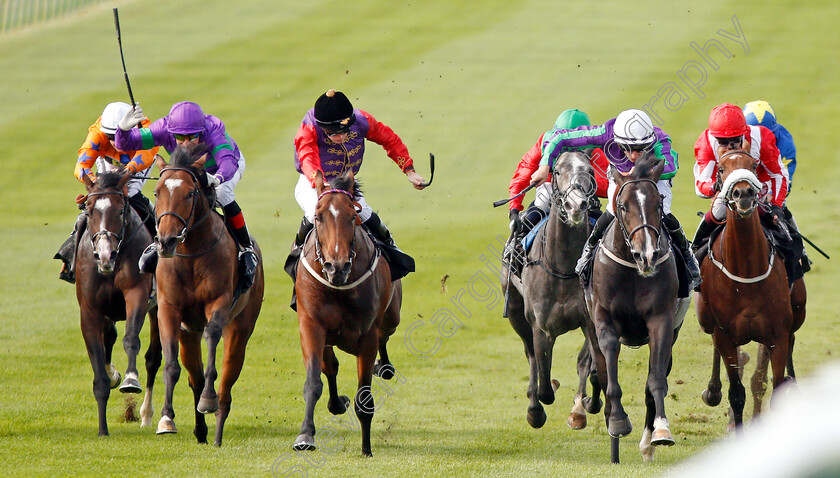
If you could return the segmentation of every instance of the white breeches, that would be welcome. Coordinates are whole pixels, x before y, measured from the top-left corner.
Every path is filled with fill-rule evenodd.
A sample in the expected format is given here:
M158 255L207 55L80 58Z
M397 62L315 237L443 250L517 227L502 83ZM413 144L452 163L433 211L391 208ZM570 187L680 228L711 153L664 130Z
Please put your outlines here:
M663 198L662 202L663 214L667 215L671 213L672 193L672 180L660 180L656 183L659 193ZM617 187L611 175L609 175L608 198L607 211L614 215L613 200Z
M305 176L301 174L295 188L295 198L304 213L305 218L310 222L314 224L314 219L318 197L318 193L311 185L309 181ZM371 216L373 211L366 202L363 197L359 197L358 202L362 208L359 214L362 222L367 221Z

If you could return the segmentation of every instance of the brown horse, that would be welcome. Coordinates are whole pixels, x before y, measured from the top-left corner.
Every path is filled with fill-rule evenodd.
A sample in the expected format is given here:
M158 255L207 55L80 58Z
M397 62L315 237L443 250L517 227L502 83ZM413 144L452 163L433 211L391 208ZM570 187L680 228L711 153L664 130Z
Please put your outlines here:
M611 440L612 463L618 463L618 438L628 435L633 428L621 402L622 391L618 382L618 358L621 344L638 347L648 342L650 351L648 377L645 389L646 419L640 447L644 461L652 461L656 445L674 445L665 411L665 398L667 394L667 379L672 363L672 347L677 337L685 309L678 300L678 281L676 264L667 235L662 234L662 200L656 185L665 165L650 152L638 158L633 169L627 176L611 168L612 178L617 185L614 199L615 219L606 231L602 242L595 253L591 285L585 292L591 316L589 331L599 383L605 386L605 416Z
M600 409L599 389L593 373L593 398L586 395L586 381L590 374L591 364L590 343L586 333L588 313L581 283L574 269L589 234L588 208L596 189L593 170L588 157L582 152L566 152L554 163L551 187L551 209L546 223L537 234L521 273L521 279L508 273L506 266L501 275L502 288L508 291L508 317L512 326L522 340L530 367L530 376L527 394L529 401L527 421L534 428L541 428L547 419L543 404L552 404L555 398L554 382L551 378L553 347L558 336L578 328L584 332L584 342L578 355L577 366L579 385L567 423L572 429L584 429L587 423L586 412L597 413Z
M774 390L786 380L784 367L794 377L792 357L794 333L804 323L806 294L804 279L799 279L789 288L783 259L767 239L755 210L759 206L761 185L756 175L757 161L745 151L734 151L722 154L718 166L721 193L727 202L726 224L719 236L713 238L706 258L701 266L703 281L700 292L694 295L698 319L703 330L712 336L715 349L712 378L702 396L705 403L715 407L721 400L720 357L724 359L730 384L729 397L735 429L740 429L746 397L741 380L742 365L739 361L738 347L752 341L760 343L758 364L751 384L757 414L760 410L764 391L768 355L772 366Z
M137 263L142 251L152 239L136 212L129 205L124 188L131 175L128 170L120 172L106 172L97 174L95 183L86 175L81 176L88 192L84 204L88 226L79 241L76 270L76 294L80 309L82 332L94 374L93 391L98 405L99 421L99 435L108 435L106 408L111 389L119 385L120 375L111 363L112 348L118 336L114 321L126 320L123 344L128 360L125 378L119 390L124 393L137 393L141 391L136 364L136 359L140 349L139 333L146 317L153 278L140 274ZM149 311L154 321L154 309Z
M224 425L230 411L231 391L242 369L247 344L260 311L264 292L264 276L260 259L253 286L237 297L238 264L236 243L226 229L224 219L214 211L214 189L208 185L204 169L206 146L197 147L178 148L173 152L170 166L159 156L156 164L160 170L160 180L155 190L156 202L157 240L160 256L156 271L159 314L159 332L165 363L164 368L165 400L157 430L157 434L177 432L172 403L173 391L180 374L178 351L188 373L196 408L194 433L199 443L207 443L207 428L203 414L216 413L215 445L221 446ZM224 353L218 396L214 386L217 375L216 350L222 335L224 339ZM207 344L207 368L202 370L201 345L202 335ZM260 250L254 241L255 252L260 257Z
M310 450L316 447L315 437L314 410L323 388L321 372L327 377L329 392L328 410L335 415L345 413L350 403L348 396L338 396L336 380L339 365L332 346L357 357L358 387L354 403L362 434L362 455L371 456L370 429L375 407L371 390L372 376L375 371L384 379L392 378L395 371L388 360L386 344L399 323L402 294L401 281L392 282L388 265L361 224L356 202L358 189L353 174L349 173L331 182L332 189L320 188L315 217L315 227L305 242L295 283L300 336L306 375L304 388L305 412L300 433L293 445L294 450ZM378 349L381 360L375 364Z

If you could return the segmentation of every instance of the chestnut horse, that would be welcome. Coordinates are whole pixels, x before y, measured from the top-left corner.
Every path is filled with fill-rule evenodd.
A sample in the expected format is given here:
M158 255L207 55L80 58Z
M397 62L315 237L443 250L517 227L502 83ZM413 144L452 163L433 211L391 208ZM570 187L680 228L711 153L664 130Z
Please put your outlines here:
M746 394L742 383L738 347L753 341L760 343L758 364L752 382L752 388L756 412L760 411L764 390L768 354L772 365L774 390L787 380L784 367L794 377L792 356L794 333L804 323L806 294L804 280L800 278L789 288L784 262L763 231L756 209L759 205L762 186L756 175L757 161L745 151L733 151L722 154L718 166L718 177L722 185L720 194L726 199L727 209L726 224L719 236L712 238L708 254L701 267L703 281L700 292L694 295L698 319L703 330L712 336L715 349L712 378L702 396L705 403L715 407L721 400L720 357L724 359L730 384L729 398L734 426L738 431L742 423Z
M501 278L503 290L509 288L508 316L511 324L524 343L526 356L530 366L530 378L527 393L530 403L527 414L527 422L534 428L541 428L547 419L542 404L554 403L555 393L551 373L553 347L557 336L578 328L584 332L584 342L577 359L578 367L579 385L567 423L572 429L583 429L587 423L586 411L597 413L600 409L599 388L595 385L592 398L586 396L586 381L590 374L591 365L590 344L585 332L588 313L580 280L574 269L589 234L588 208L596 189L593 170L588 157L583 152L567 152L560 156L553 166L551 204L550 213L546 222L537 234L521 273L521 280L503 270ZM593 386L597 382L593 373Z
M615 219L605 232L604 238L595 253L591 285L585 291L591 316L589 331L599 382L605 389L605 416L611 440L612 463L618 463L618 438L628 435L633 428L621 402L622 391L618 381L618 358L621 344L635 347L648 343L650 352L648 374L645 390L646 418L640 448L644 461L653 461L654 446L675 444L665 413L665 398L667 394L667 379L672 363L672 349L687 308L680 306L691 299L678 299L678 281L676 261L667 235L662 233L662 200L657 185L665 164L649 152L639 157L630 173L624 175L612 167L610 171L617 188L613 200Z
M197 146L179 147L173 152L170 166L160 156L155 163L160 170L160 179L155 190L156 204L157 240L160 256L156 271L160 339L165 362L164 369L165 400L157 430L158 434L177 432L172 403L174 387L180 376L179 354L188 373L196 407L194 433L199 443L207 443L207 429L203 414L216 413L215 445L221 446L225 422L230 411L231 391L242 369L246 348L262 305L264 290L264 275L260 259L253 286L239 295L235 293L239 276L236 242L226 228L225 221L214 209L215 198L214 189L208 185L204 168L206 157L206 144ZM224 352L218 396L215 391L217 345L223 336ZM206 368L202 370L201 343L202 335L207 345ZM260 257L260 250L254 241L255 252Z
M111 363L112 348L117 338L115 321L126 320L123 344L128 360L125 379L119 388L122 393L138 393L142 390L138 378L136 359L140 349L139 335L148 309L152 278L139 272L137 263L141 252L153 240L136 212L129 205L124 188L131 175L128 170L98 173L93 183L87 175L82 176L87 192L84 204L88 226L79 241L76 266L76 295L80 307L81 327L89 358L94 372L93 391L98 405L99 421L99 436L108 435L106 408L111 389L119 385L120 375ZM154 308L149 312L154 322Z
M331 189L320 187L315 216L315 226L305 241L295 282L300 338L306 373L304 389L305 411L300 433L293 445L294 450L311 450L316 448L314 410L323 388L321 372L327 377L329 392L328 410L334 415L345 413L350 403L348 396L338 396L336 380L339 365L332 346L357 357L358 387L354 403L362 434L362 455L371 456L370 429L375 408L371 388L373 372L386 379L393 378L394 370L388 359L386 343L399 325L402 290L400 280L392 282L388 265L362 225L357 210L357 186L352 172L331 182ZM381 361L375 362L378 349Z

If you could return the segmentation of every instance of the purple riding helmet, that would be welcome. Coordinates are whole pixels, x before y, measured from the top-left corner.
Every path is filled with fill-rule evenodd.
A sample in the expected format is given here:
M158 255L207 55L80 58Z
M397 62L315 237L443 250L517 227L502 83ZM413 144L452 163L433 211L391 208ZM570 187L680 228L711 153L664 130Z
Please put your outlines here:
M184 101L173 105L167 117L168 131L172 134L192 134L205 131L205 116L200 106L194 102Z

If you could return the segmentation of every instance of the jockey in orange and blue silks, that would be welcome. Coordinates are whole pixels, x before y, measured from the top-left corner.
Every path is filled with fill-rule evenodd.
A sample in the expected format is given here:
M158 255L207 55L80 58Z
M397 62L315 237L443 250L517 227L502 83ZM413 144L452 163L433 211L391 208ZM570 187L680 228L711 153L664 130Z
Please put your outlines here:
M89 129L85 140L79 150L74 170L75 177L81 182L86 174L93 182L96 178L95 172L102 172L112 169L127 169L132 173L132 177L126 185L127 200L140 217L151 234L155 234L155 225L153 209L150 202L141 191L148 177L147 172L154 161L158 148L130 150L119 150L115 144L115 134L118 123L127 110L131 108L128 104L121 102L113 102L106 106L101 115ZM74 283L75 279L74 267L75 247L79 235L83 233L86 226L86 216L83 211L78 217L72 233L59 250L54 258L63 260L63 266L59 276L63 280ZM149 126L149 119L144 117L141 121L145 126Z
M651 151L666 164L657 186L662 198L663 220L672 240L684 257L691 287L700 285L700 272L679 221L670 211L672 196L672 179L678 170L678 154L672 149L670 136L654 125L646 112L636 109L630 109L621 112L617 117L600 125L584 126L569 130L555 130L545 139L540 167L534 175L532 181L544 180L554 162L563 152L596 147L602 148L612 168L625 175L632 169L636 160L643 151ZM612 175L607 175L609 179L608 203L606 212L598 219L586 244L575 271L587 281L588 269L595 247L614 218L612 202L616 188Z
M788 194L790 194L793 178L797 163L796 156L796 148L791 134L784 126L777 122L776 116L774 111L770 104L762 100L757 100L746 104L743 109L744 116L747 124L757 126L763 126L772 132L776 141L776 145L779 150L782 162L786 167L788 174Z
M209 154L204 166L209 184L216 188L216 203L222 207L227 222L232 228L234 237L241 248L239 258L243 272L243 284L247 289L252 285L258 260L241 209L235 199L234 189L242 177L245 169L245 159L237 144L227 132L224 123L217 117L205 114L198 104L186 100L173 105L168 115L155 121L146 128L135 128L143 116L142 110L138 105L128 111L119 123L116 135L116 146L129 149L162 146L170 153L178 146L188 143L206 143L209 147ZM157 261L157 251L154 242L140 258L141 272L153 272Z

